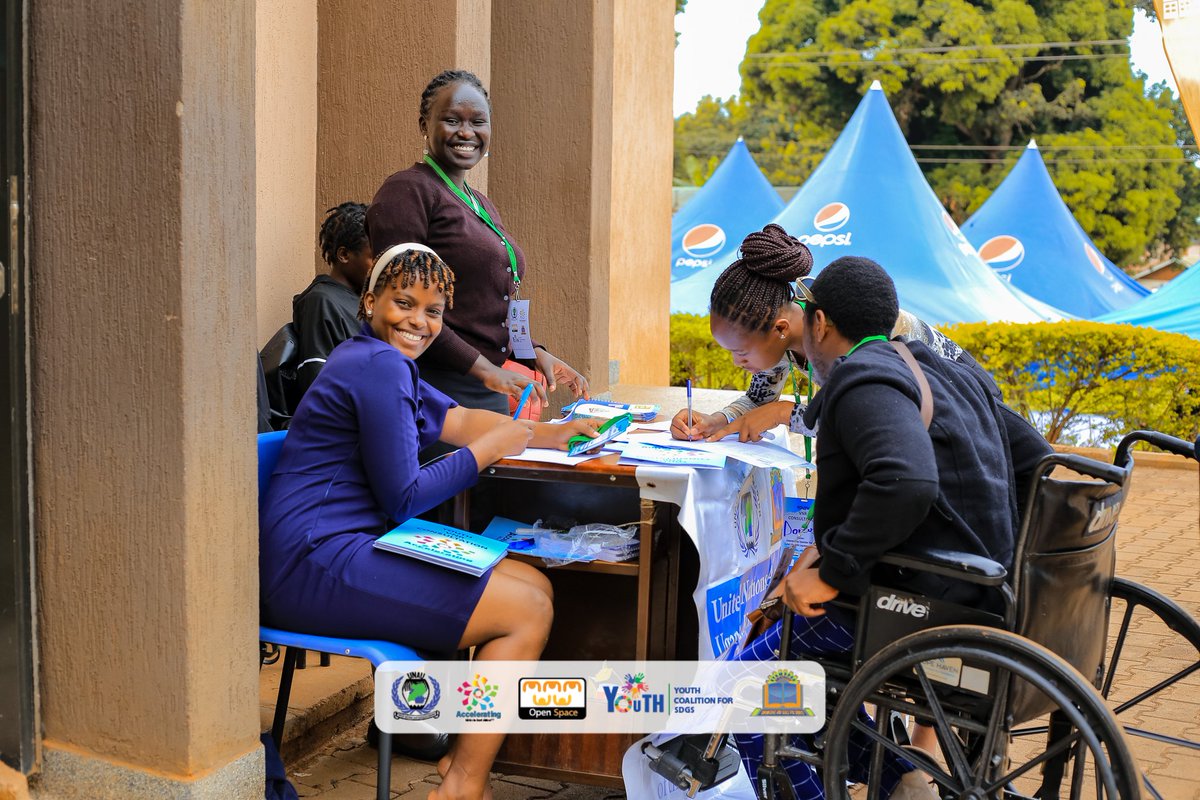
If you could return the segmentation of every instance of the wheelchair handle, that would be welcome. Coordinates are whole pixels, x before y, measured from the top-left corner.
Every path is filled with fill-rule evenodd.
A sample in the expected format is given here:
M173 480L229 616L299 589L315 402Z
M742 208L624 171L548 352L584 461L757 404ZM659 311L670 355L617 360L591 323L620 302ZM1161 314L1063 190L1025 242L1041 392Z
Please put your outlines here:
M1055 466L1062 466L1089 477L1123 486L1128 478L1129 468L1118 459L1115 465L1102 462L1081 455L1069 453L1051 453L1040 460L1035 469L1034 478L1035 482L1052 472ZM1030 497L1028 502L1033 502Z
M1117 447L1114 459L1116 465L1123 467L1129 464L1131 458L1130 451L1131 445L1138 441L1143 441L1159 449L1194 460L1200 461L1200 437L1193 443L1161 432L1140 430L1131 433L1122 438Z

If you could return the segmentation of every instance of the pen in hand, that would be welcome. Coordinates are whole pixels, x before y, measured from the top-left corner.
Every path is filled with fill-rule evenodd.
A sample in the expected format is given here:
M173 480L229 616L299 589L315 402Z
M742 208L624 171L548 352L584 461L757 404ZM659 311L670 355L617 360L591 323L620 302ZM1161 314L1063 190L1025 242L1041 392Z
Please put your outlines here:
M693 416L692 409L692 380L688 377L686 385L687 398L688 418L688 441L692 441Z
M519 419L520 415L534 388L534 384L532 381L526 385L521 395L516 409L513 415L514 420Z

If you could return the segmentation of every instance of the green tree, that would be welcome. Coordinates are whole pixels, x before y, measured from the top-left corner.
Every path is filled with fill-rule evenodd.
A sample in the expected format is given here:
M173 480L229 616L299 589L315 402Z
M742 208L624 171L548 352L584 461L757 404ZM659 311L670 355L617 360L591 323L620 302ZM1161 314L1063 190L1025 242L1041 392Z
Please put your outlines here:
M749 40L738 99L720 104L724 115L682 115L677 122L676 178L687 178L687 158L706 136L729 144L740 132L774 184L802 184L850 116L873 79L881 81L901 127L941 200L960 223L978 207L1009 169L1030 137L1036 137L1064 199L1099 247L1117 263L1136 263L1153 245L1184 236L1170 228L1187 200L1185 167L1172 123L1179 102L1167 93L1145 94L1143 77L1132 73L1124 41L1132 31L1133 11L1127 0L1078 0L1072 4L1050 0L768 0L760 13L761 29ZM753 119L754 129L737 124Z

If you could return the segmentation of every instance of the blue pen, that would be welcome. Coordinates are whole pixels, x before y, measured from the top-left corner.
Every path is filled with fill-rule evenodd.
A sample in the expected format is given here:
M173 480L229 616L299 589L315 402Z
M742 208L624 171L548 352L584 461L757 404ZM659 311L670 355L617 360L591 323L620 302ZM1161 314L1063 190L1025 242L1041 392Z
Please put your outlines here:
M688 440L692 440L691 430L693 425L692 402L692 380L688 377L686 384L687 397L688 415L688 425L689 429Z
M533 389L534 384L531 381L524 389L521 395L516 409L513 415L513 420L518 419Z

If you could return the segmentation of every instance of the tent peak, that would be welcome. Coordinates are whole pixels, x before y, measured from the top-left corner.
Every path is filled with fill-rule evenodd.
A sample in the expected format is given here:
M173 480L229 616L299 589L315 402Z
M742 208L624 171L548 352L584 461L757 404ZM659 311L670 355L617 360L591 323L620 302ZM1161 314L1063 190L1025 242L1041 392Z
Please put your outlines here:
M743 137L740 135L738 135L736 141L737 142L743 142Z
M880 81L876 79L872 81L872 83L869 88L869 91L882 91L882 86Z
M1035 139L1031 138L1028 144L1026 149L1039 150Z

